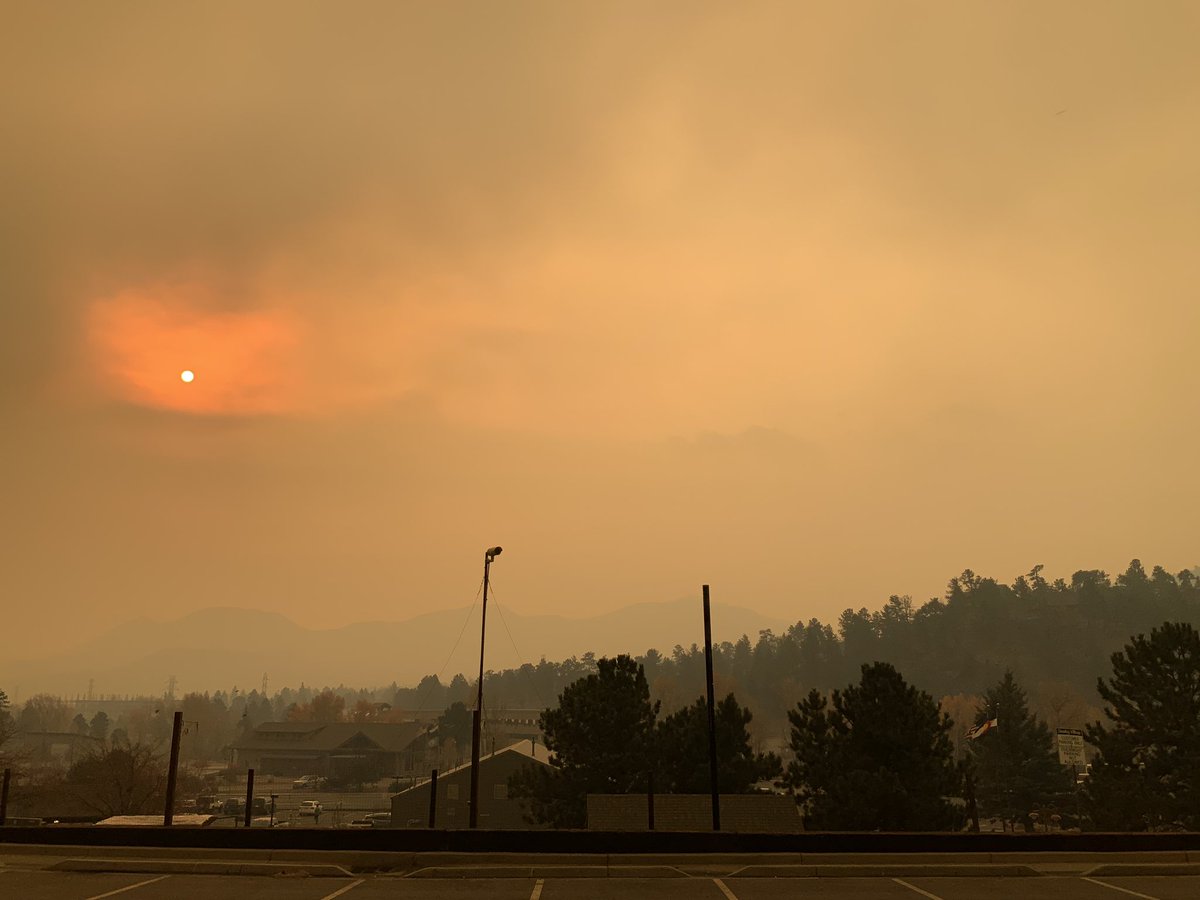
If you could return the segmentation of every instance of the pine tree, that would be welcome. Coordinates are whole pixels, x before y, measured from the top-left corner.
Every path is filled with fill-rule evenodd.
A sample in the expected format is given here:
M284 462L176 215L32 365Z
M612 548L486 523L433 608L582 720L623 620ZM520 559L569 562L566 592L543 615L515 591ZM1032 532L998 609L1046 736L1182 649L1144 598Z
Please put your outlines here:
M711 786L708 731L707 700L701 697L695 703L668 716L659 724L656 743L657 771L662 774L656 788L662 793L708 793ZM750 789L755 782L772 778L781 772L781 763L776 754L754 753L747 727L752 718L751 711L740 706L732 693L716 704L715 719L717 741L718 781L720 793L742 793Z
M597 673L579 679L562 691L557 709L544 709L539 720L546 746L553 754L551 772L540 766L527 767L509 779L510 795L526 800L533 820L559 827L583 827L586 823L586 794L591 793L617 794L646 791L658 705L650 703L648 686L643 667L627 655L597 661Z
M1190 624L1167 622L1147 635L1139 635L1111 657L1114 674L1110 682L1099 678L1097 689L1107 706L1104 711L1111 724L1107 726L1098 722L1088 727L1088 740L1099 750L1087 788L1093 822L1100 828L1125 830L1200 829L1200 635Z
M10 712L10 702L6 693L0 688L0 747L16 732L16 724L15 720Z
M1031 822L1029 814L1041 806L1061 800L1070 789L1070 775L1058 762L1051 733L1046 723L1029 712L1026 695L1009 670L1000 682L985 693L984 701L976 711L975 726L994 718L999 725L968 744L969 758L974 770L977 803L983 816L1000 818L1007 823L1023 822L1028 830Z
M807 827L828 830L943 830L957 827L962 816L946 799L960 794L961 781L949 735L952 723L928 694L908 685L894 667L883 662L863 666L860 683L832 693L832 707L815 689L788 714L792 727L791 747L796 757L786 775L804 809Z

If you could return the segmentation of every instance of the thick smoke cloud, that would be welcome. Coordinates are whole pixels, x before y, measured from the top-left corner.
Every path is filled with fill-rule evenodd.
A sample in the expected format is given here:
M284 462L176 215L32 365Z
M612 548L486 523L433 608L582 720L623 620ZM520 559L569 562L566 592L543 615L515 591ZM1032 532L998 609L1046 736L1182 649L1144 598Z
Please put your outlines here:
M504 542L514 605L550 611L567 595L596 609L680 595L706 579L773 616L825 615L900 591L926 597L964 566L1006 577L1041 561L1051 569L1123 565L1134 554L1178 568L1196 563L1197 327L1195 236L1200 89L1193 4L858 4L362 4L23 4L9 11L1 40L0 397L7 460L4 591L28 601L16 624L33 631L48 604L82 627L221 604L282 609L308 625L402 615L459 603L474 589L477 548Z

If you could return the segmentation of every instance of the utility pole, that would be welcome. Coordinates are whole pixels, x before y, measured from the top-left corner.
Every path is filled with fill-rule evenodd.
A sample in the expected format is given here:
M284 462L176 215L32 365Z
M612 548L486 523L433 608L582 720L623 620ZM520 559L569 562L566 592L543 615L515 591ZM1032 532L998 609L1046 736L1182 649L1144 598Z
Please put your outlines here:
M172 826L177 775L183 720L183 711L175 711L173 719L172 739L167 780L164 816L164 826Z
M244 823L245 827L252 827L253 807L255 772L254 768L248 768L247 774L246 804L244 816Z
M438 774L438 769L434 768L431 773L430 788L430 796L428 818L428 826L431 830L436 827L437 786Z
M705 650L710 769L711 798L713 831L720 831L720 815L717 748L715 716L715 698L711 633L710 600L709 584L702 587L703 595L703 607Z
M11 769L6 767L3 771L2 782L0 785L0 826L6 825L8 803L11 778Z
M486 634L486 613L489 582L490 566L495 557L501 554L503 547L495 546L485 551L485 565L484 570L480 661L476 710L472 723L472 748L469 811L469 828L477 828L478 808L479 766L481 735L481 725L483 705L484 661L484 649Z

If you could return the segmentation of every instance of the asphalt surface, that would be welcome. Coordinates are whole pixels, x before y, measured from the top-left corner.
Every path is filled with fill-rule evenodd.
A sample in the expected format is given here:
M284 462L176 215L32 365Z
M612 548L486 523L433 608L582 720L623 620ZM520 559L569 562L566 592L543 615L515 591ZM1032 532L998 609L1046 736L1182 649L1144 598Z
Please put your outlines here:
M1135 896L1148 900L1195 900L1200 897L1200 876L1153 876L1091 878L1087 876L989 877L929 877L745 878L735 877L619 878L574 878L420 879L385 875L329 878L83 873L0 868L0 896L17 900L182 900L232 897L241 900L455 900L699 900L783 900L787 898L813 898L817 900L1047 900L1118 900Z

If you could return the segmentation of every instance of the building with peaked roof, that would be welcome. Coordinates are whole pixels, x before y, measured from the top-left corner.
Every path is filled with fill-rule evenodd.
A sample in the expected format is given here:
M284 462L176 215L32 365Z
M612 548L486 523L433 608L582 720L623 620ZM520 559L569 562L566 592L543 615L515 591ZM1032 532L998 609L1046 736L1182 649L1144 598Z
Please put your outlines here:
M57 762L68 766L103 748L104 742L90 735L70 732L26 731L17 730L6 745L7 751L16 755L23 755L36 762Z
M260 774L288 776L319 775L334 778L365 769L377 773L376 777L424 771L429 742L428 725L416 722L390 723L267 722L258 726L233 745L238 766L253 768Z
M508 795L508 778L528 765L550 766L551 755L542 743L531 740L522 740L480 757L478 828L484 829L526 829L544 827L526 822L526 804ZM435 828L465 828L469 826L470 762L438 774ZM392 797L392 827L428 827L430 797L430 778Z

